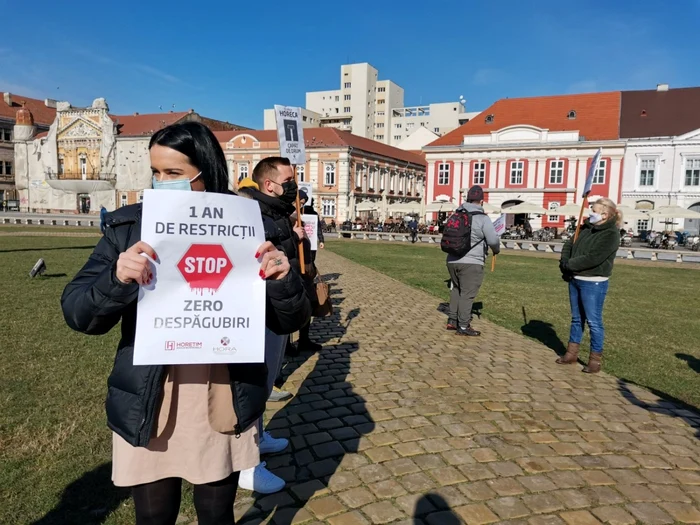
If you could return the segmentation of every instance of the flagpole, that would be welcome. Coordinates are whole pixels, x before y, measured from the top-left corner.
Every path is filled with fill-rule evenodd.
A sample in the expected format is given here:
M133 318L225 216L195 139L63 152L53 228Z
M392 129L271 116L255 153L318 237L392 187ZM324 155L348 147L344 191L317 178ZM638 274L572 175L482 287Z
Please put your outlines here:
M301 275L305 274L305 268L304 249L303 238L301 238L298 244L299 259L300 265ZM301 213L299 192L297 190L295 205L296 203L296 210L297 216L296 223L297 227L302 227ZM297 183L297 166L292 164L293 170L295 183Z
M577 240L580 232L581 224L583 218L584 210L588 200L587 196L583 197L580 211L579 215L576 229L573 242L575 243Z

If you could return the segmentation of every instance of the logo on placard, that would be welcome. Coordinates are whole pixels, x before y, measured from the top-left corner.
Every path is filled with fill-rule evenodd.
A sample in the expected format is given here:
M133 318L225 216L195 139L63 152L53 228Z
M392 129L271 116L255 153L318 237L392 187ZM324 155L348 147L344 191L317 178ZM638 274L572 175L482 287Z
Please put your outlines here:
M204 344L200 341L165 341L165 351L171 351L185 349L202 349Z
M166 341L165 344L165 350L167 351L171 351L175 350L175 342L173 341Z
M215 354L220 355L233 355L237 352L237 348L231 345L231 341L230 341L229 337L223 337L220 341L221 346L213 347L212 349Z
M230 339L227 337L223 337L221 340L221 344L224 346L228 346L230 342Z
M216 293L227 276L234 266L221 244L192 244L178 262L177 267L192 290L199 294L203 294L205 290L211 294Z

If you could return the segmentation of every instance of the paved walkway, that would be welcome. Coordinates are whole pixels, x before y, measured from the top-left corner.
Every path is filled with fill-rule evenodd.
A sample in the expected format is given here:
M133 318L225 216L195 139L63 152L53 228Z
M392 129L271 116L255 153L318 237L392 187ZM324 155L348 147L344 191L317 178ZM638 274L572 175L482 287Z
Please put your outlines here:
M700 466L699 415L662 400L651 393L602 374L593 377L582 374L579 366L563 367L554 364L555 355L547 347L484 321L476 323L483 332L482 338L460 338L443 330L445 319L435 298L325 251L318 264L332 281L336 315L314 323L316 337L325 347L320 355L301 357L290 363L286 387L298 393L292 401L269 406L269 429L274 435L290 437L292 445L288 452L267 458L269 468L289 482L285 492L258 498L245 491L240 492L235 511L240 523L360 525L391 523L439 525L505 523L554 524L700 523Z

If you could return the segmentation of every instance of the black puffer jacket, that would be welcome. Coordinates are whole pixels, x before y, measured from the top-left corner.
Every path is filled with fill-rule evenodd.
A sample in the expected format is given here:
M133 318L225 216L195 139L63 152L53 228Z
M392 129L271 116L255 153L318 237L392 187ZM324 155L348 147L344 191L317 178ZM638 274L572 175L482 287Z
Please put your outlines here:
M151 436L165 377L165 366L133 366L133 354L139 286L135 283L123 284L115 277L116 262L120 254L140 240L141 228L141 204L124 207L107 216L105 233L85 265L66 287L61 298L62 309L67 323L72 329L88 334L99 335L107 333L121 320L121 336L112 372L109 377L106 404L108 426L133 446L147 446ZM311 307L299 275L292 270L283 280L267 280L266 326L279 334L293 333L308 322ZM267 397L266 379L268 370L264 363L254 364L237 364L228 366L233 394L233 404L238 423L235 430L238 434L251 426L263 414Z
M290 216L295 211L295 207L282 202L279 198L269 196L253 188L248 187L239 190L239 194L257 201L259 203L262 215L272 220L277 231L275 235L280 245L282 250L290 261L290 265L297 273L301 275L298 246L299 239L294 231ZM266 235L271 231L266 223Z

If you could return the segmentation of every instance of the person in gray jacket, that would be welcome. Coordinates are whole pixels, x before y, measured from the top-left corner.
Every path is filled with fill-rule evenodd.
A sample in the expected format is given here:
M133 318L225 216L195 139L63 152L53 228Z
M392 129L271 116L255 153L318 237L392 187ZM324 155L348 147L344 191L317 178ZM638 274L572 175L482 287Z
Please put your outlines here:
M456 330L457 335L470 336L479 336L480 332L471 327L472 311L473 302L483 282L485 260L490 247L494 256L500 252L500 242L492 222L484 212L483 207L484 193L482 188L477 185L469 189L466 202L457 209L471 214L471 250L461 258L448 254L447 259L447 265L452 283L449 317L447 326L447 330Z

